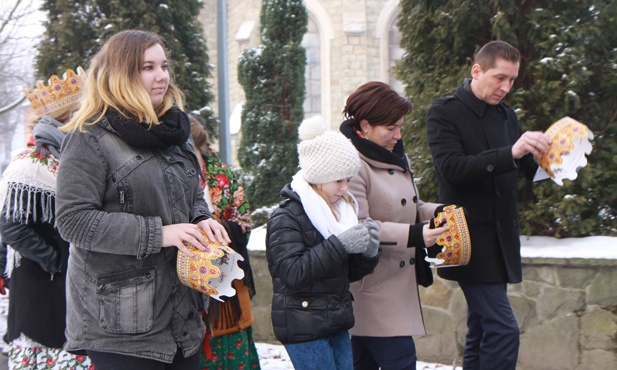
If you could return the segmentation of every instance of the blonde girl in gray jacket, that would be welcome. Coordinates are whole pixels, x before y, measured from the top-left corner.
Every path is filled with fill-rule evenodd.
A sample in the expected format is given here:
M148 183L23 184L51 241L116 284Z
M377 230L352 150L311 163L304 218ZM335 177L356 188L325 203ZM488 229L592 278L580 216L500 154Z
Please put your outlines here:
M197 159L189 143L190 125L188 117L183 111L182 94L171 79L167 54L161 39L151 32L128 30L113 35L91 61L81 107L69 123L61 128L69 133L63 144L63 155L58 174L57 209L57 226L64 239L72 243L67 275L67 325L65 350L87 352L97 370L115 369L199 369L199 348L206 331L199 312L202 304L197 292L180 283L175 267L177 252L191 255L184 243L190 243L204 251L206 242L199 229L202 229L209 239L230 242L224 227L213 219L206 204L200 184Z

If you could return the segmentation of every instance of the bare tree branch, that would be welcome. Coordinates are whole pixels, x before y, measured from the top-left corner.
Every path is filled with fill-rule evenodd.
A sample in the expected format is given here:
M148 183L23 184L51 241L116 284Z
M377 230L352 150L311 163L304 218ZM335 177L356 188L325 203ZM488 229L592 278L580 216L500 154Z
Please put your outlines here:
M10 22L14 19L13 17L15 13L19 7L22 1L23 0L17 0L13 7L10 10L8 15L0 24L0 35L3 34L4 29L5 29Z
M0 114L6 113L7 112L20 105L26 98L25 94L24 96L23 96L14 102L4 107L0 107Z

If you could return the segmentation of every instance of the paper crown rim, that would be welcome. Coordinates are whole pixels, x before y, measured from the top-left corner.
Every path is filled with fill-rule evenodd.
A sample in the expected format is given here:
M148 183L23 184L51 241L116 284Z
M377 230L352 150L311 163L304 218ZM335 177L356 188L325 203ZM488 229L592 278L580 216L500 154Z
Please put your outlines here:
M63 73L62 78L56 75L52 75L48 80L46 85L43 81L37 81L36 86L29 86L24 89L24 93L28 99L37 117L41 117L50 113L70 106L79 103L83 92L83 83L85 79L85 71L80 65L75 70L68 69Z

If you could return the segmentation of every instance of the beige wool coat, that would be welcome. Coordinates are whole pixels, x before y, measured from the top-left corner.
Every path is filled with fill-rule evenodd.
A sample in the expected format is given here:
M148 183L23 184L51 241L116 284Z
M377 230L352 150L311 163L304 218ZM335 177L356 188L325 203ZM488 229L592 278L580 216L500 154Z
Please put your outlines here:
M355 320L355 325L350 331L352 335L383 337L418 335L426 334L423 321L415 269L415 246L409 246L410 226L416 223L416 214L420 215L420 222L427 222L433 217L435 209L439 204L421 202L409 168L405 169L397 165L382 162L368 158L360 153L361 161L361 168L358 174L351 179L349 189L359 203L359 220L371 217L379 225L380 236L381 258L373 273L352 284L350 289L354 298L353 305ZM417 235L412 239L417 240Z

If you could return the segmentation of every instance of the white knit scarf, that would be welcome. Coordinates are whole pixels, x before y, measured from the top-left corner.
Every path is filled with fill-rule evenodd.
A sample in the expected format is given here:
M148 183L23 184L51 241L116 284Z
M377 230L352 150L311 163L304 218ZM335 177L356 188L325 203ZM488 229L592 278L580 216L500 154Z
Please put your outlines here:
M339 214L339 220L337 221L332 211L326 201L306 182L302 176L301 170L292 177L291 187L299 196L304 209L308 217L313 225L321 234L326 239L333 234L338 235L358 223L357 212L358 214L358 206L356 201L352 194L347 191L347 195L350 196L353 202L353 206L341 198L333 206Z

